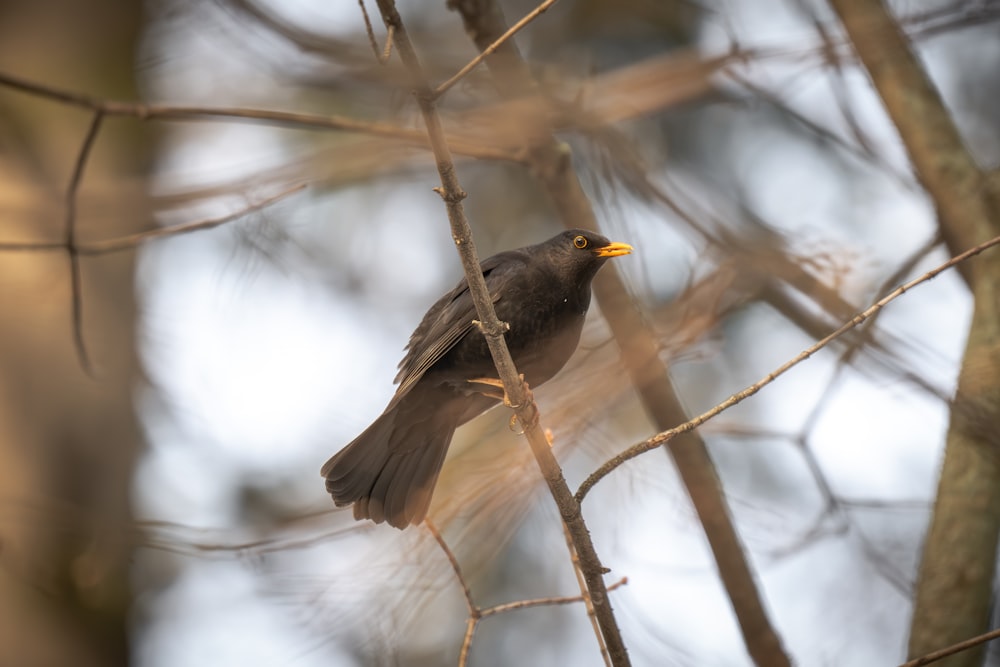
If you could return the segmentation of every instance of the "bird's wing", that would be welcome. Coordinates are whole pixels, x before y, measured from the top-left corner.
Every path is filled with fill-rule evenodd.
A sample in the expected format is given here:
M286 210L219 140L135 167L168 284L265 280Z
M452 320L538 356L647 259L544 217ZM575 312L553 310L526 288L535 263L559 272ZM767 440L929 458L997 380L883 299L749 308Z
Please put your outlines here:
M426 372L475 327L476 310L466 280L463 279L454 289L436 302L428 311L413 333L407 346L407 354L399 365L399 371L394 381L400 384L394 396L399 397L406 393ZM500 299L506 279L516 271L522 261L517 251L508 251L493 256L481 262L481 268L494 304Z

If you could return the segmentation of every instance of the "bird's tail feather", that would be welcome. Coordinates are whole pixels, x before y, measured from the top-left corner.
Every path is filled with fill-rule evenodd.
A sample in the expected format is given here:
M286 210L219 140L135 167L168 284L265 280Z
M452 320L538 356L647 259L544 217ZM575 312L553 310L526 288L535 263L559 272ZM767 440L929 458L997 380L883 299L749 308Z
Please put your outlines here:
M399 529L422 522L426 515L436 481L457 423L449 410L416 411L407 409L406 405L398 404L392 406L353 441L327 461L320 473L326 479L326 487L338 507L353 504L355 519L369 518L377 523L385 521Z

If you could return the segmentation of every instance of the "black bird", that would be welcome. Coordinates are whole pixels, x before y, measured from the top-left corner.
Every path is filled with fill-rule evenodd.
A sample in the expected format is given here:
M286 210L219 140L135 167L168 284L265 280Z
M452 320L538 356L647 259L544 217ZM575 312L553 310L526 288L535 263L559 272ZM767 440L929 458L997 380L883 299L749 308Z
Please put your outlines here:
M465 279L431 307L411 336L395 379L399 387L380 417L321 468L326 487L338 507L354 503L354 517L403 528L424 521L436 481L455 429L499 402L504 395L497 382L497 373L484 336L475 324L477 314ZM529 386L536 387L553 377L566 363L577 346L591 298L591 281L608 258L629 254L633 248L588 231L571 229L537 245L499 253L480 263L498 318L510 326L505 336L513 361Z

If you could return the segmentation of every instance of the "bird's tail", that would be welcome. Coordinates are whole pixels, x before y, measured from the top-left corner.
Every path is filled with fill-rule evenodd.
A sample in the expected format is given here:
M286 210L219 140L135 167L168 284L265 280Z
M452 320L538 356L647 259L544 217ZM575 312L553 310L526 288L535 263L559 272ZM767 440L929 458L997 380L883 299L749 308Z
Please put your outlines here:
M399 529L422 522L426 515L434 488L457 423L452 411L428 409L424 406L408 405L406 399L394 403L360 435L326 462L320 473L326 480L326 488L338 507L353 504L355 519L367 518L377 523L385 521Z

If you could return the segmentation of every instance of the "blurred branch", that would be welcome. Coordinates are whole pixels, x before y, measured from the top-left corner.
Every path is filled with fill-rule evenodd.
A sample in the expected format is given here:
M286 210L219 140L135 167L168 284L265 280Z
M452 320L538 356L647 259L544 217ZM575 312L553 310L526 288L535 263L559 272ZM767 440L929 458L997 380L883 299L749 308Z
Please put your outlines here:
M974 310L952 410L938 492L920 566L908 650L911 657L924 655L936 648L983 631L987 627L1000 533L1000 461L996 425L1000 418L1000 349L997 345L1000 317L996 286L1000 280L1000 259L993 256L969 264L962 274L974 297ZM1000 231L1000 198L969 152L940 95L888 8L879 0L834 0L832 4L903 142L918 178L932 199L938 215L941 234L950 251L980 243ZM963 653L948 661L951 666L980 664L982 650Z
M423 132L387 123L360 120L343 116L313 114L283 111L227 107L194 107L146 104L102 99L30 81L0 72L0 85L26 93L70 105L101 112L107 116L133 117L142 120L247 120L300 129L322 129L358 133L406 142L424 148L428 146L427 136ZM517 155L510 151L492 149L488 146L476 146L458 137L449 137L449 144L455 152L468 157L508 161L517 160Z
M78 359L82 368L91 378L95 378L95 371L88 353L83 331L83 314L82 281L76 238L76 230L77 194L83 177L87 162L100 129L104 115L101 110L95 110L86 134L77 156L66 195L65 244L69 259L71 289L73 337Z
M677 427L662 432L627 449L604 463L581 484L576 494L577 499L581 502L597 482L630 459L657 448L677 436L695 429L720 413L752 396L789 370L825 347L834 340L868 320L889 303L915 287L932 279L944 271L969 259L1000 243L1000 235L951 259L919 277L900 286L865 310L857 314L849 321L816 343L810 346L760 380L728 398L711 409Z
M133 248L146 241L170 237L213 228L239 219L269 206L293 194L300 192L306 188L308 184L298 184L260 201L249 205L239 210L221 216L188 223L145 231L119 238L80 244L79 249L80 254L91 255L99 255L116 252Z
M441 186L437 191L445 202L453 239L457 247L482 330L493 358L506 395L515 407L516 416L525 429L528 440L563 519L570 531L609 652L615 665L626 665L630 663L610 602L603 577L604 569L595 550L577 502L568 487L539 422L537 406L514 365L504 339L505 327L498 320L487 288L462 202L466 195L458 180L449 148L426 76L393 0L376 0L387 27L394 29L398 54L411 74L414 94L427 128L427 132L441 179Z
M100 129L104 113L97 109L76 159L66 197L65 242L0 242L0 252L38 252L66 250L69 260L72 309L72 326L74 343L80 365L90 377L95 378L95 371L87 349L83 328L83 312L82 281L80 257L101 255L134 248L144 241L178 235L211 228L237 219L271 204L305 188L305 184L300 184L241 210L216 218L176 226L150 230L112 239L87 243L78 243L76 231L77 193L84 174L87 161Z
M363 0L358 0L358 4L362 14L368 39L374 55L378 63L383 65L387 63L391 55L391 51L393 42L394 30L394 26L388 26L384 49L380 50L374 32L366 7Z
M940 215L943 236L952 254L982 242L1000 230L1000 221L995 221L989 204L984 197L983 175L967 151L960 135L939 93L912 51L907 38L880 0L834 0L831 4L840 17L849 36L906 148L919 180L933 199Z
M442 95L457 83L489 56L526 26L537 18L556 2L556 0L545 0L536 7L484 49L474 58L449 79L442 83L434 90L434 94L438 96Z
M363 55L363 51L355 48L352 42L334 39L330 34L314 32L300 26L295 25L279 17L270 7L251 0L219 0L220 3L246 15L268 30L293 44L303 51L334 60L357 60Z
M298 184L274 195L223 216L172 226L154 229L116 238L83 243L74 241L73 246L77 255L96 256L131 249L146 241L179 235L216 227L239 219L279 201L306 188L307 184ZM67 247L66 243L48 242L0 242L0 252L29 252L59 250Z
M703 526L749 653L757 664L778 667L791 663L769 621L724 499L718 477L704 442L693 432L670 444L668 448ZM616 268L610 265L594 282L594 293L622 354L624 364L647 412L661 430L685 421L687 417L673 387L668 371L659 356L659 343L632 302ZM572 166L569 147L557 141L549 126L528 154L529 168L546 190L565 226L599 229L596 216ZM544 97L514 42L506 41L486 60L501 95L513 99ZM461 14L466 30L480 50L484 50L508 31L500 5L490 0L452 0L450 6Z

